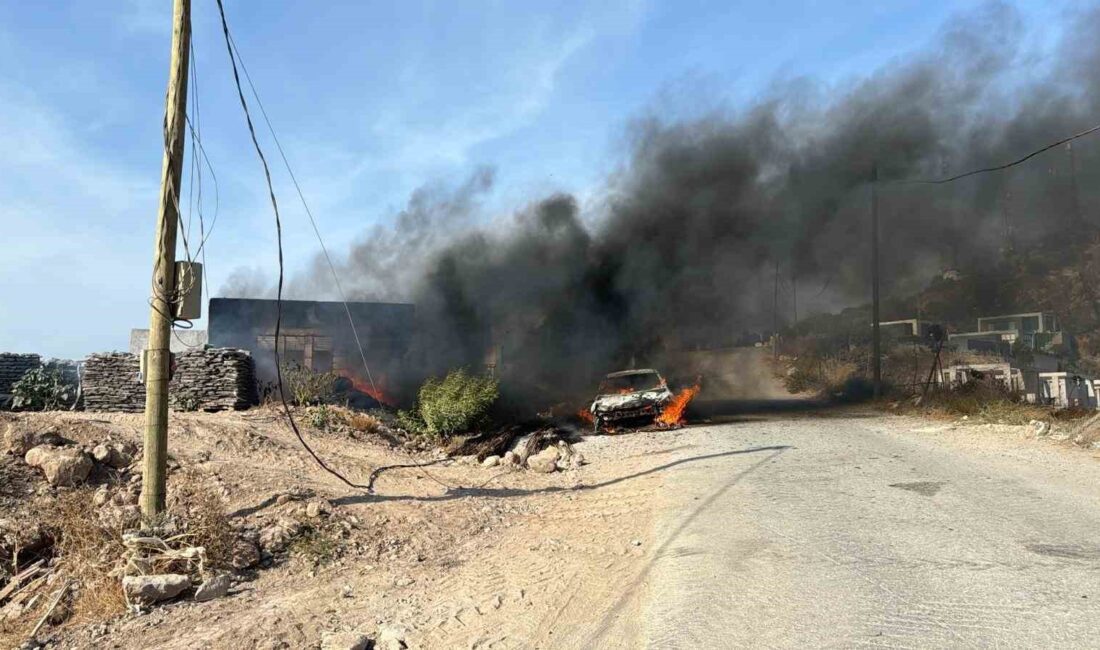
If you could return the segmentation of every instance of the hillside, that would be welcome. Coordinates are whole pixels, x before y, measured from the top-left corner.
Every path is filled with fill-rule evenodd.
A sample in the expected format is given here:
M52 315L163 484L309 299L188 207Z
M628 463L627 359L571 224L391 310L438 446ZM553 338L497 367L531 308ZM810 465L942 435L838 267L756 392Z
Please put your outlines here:
M1073 336L1076 345L1064 351L1074 365L1085 372L1100 373L1100 240L1093 229L1070 240L1064 235L1049 238L1024 250L1006 251L996 263L960 263L957 269L948 270L931 280L925 288L916 294L884 296L880 317L883 321L915 317L944 324L952 332L973 331L979 316L1036 311L1052 311L1061 322L1062 329ZM816 340L821 347L838 349L868 343L870 336L870 305L863 305L832 314L816 315L803 320L787 333L788 338Z

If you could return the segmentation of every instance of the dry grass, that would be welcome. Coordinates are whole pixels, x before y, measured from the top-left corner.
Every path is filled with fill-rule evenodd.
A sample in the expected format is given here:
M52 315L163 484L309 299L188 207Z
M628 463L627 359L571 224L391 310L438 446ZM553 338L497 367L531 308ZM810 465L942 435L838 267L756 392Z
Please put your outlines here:
M378 433L386 429L385 425L381 419L368 413L356 412L352 412L346 416L347 425L355 431L368 434Z
M72 587L50 619L51 623L81 624L106 619L125 611L126 603L119 578L111 572L121 566L126 552L122 542L122 532L138 523L136 517L131 521L118 521L112 525L101 522L92 503L93 489L87 488L61 494L44 516L43 523L53 541L54 562L52 570L56 577L51 584L34 587L38 592L34 605L13 621L8 621L0 625L0 645L14 647L25 640L57 591L66 583Z
M168 514L182 523L186 544L193 546L204 547L207 565L213 568L225 568L229 566L237 536L221 496L207 485L202 474L195 471L184 471L172 477L169 486Z
M47 526L54 540L54 553L57 560L56 569L59 574L76 582L78 587L77 595L71 603L72 622L79 623L100 620L125 611L126 603L118 577L110 573L122 564L126 551L122 543L122 533L138 525L138 518L119 521L111 526L101 522L92 503L93 490L88 488L61 495L47 521Z
M918 405L908 400L896 404L895 411L947 418L965 417L978 423L1024 425L1033 420L1074 420L1094 413L1072 409L1058 409L1024 402L997 385L979 381L972 381L952 390L931 390Z
M827 394L841 390L845 383L859 372L859 368L853 361L836 356L819 356L811 354L804 354L787 360L788 366L785 374L782 378L787 389L793 393L813 392Z

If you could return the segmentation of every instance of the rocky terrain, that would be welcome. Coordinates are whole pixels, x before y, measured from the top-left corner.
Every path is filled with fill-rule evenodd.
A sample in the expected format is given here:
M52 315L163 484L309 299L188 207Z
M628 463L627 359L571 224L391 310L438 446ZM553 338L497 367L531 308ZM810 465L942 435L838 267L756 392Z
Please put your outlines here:
M631 543L643 533L646 519L638 516L639 501L575 490L600 478L583 456L593 443L549 445L527 457L521 446L497 456L446 458L442 452L413 451L386 434L305 429L311 445L353 482L365 484L374 473L374 493L350 488L319 469L300 447L275 410L259 409L243 413L174 413L170 435L169 511L178 520L165 530L123 535L139 528L141 414L68 413L0 414L5 452L0 458L0 532L6 557L3 583L20 584L15 596L0 595L0 638L18 644L64 585L67 590L36 636L49 647L216 647L245 640L247 647L358 647L356 639L415 645L503 610L512 614L545 607L543 592L580 565L587 574L607 562L628 562L639 550ZM118 592L118 610L83 605L80 582L62 569L61 549L53 547L51 519L58 503L81 499L80 514L118 536L117 554L103 562L97 588ZM577 525L604 541L587 540L580 556L566 550ZM470 573L490 580L468 590ZM575 502L589 497L599 502L591 511Z

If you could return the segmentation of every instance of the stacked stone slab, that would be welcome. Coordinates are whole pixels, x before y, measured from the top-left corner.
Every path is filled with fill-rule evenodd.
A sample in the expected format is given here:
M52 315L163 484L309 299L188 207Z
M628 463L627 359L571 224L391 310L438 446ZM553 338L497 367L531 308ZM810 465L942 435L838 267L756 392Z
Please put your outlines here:
M0 405L6 405L10 400L13 386L27 371L39 366L41 362L40 355L33 354L0 353Z
M222 348L187 351L175 355L176 366L169 388L170 407L179 410L194 410L215 411L247 408L258 402L254 365L250 352L243 350ZM83 385L84 410L136 412L144 410L145 386L139 379L139 361L136 355L115 352L91 355L84 364Z
M212 411L246 409L258 402L254 365L251 354L244 350L225 348L209 348L184 352L176 354L176 369L169 387L170 403L173 408L184 410L193 409Z
M114 352L90 355L85 361L82 382L82 392L85 411L107 411L140 412L144 410L145 388L139 377L140 370L138 357L127 353Z

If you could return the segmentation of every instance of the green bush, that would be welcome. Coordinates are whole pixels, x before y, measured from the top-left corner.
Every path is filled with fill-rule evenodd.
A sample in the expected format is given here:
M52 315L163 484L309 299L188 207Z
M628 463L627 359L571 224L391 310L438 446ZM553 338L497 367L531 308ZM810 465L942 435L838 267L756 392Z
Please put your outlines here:
M305 420L311 427L321 430L327 430L338 422L340 418L336 412L326 404L310 407L306 412Z
M420 413L419 404L415 404L411 410L398 410L396 416L397 425L404 430L415 433L421 433L426 431L426 425Z
M284 385L289 391L288 397L295 405L302 406L331 403L335 400L337 375L333 371L323 372L317 372L297 364L283 364L282 369Z
M402 412L399 416L402 426L434 436L447 436L471 430L486 423L489 410L499 396L499 386L497 380L487 375L472 375L461 369L452 371L443 379L430 378L421 387L418 393L418 406L411 412Z
M76 398L77 388L76 384L65 376L59 368L51 363L28 370L12 387L13 400L12 404L13 408L27 410L54 410L71 405Z

